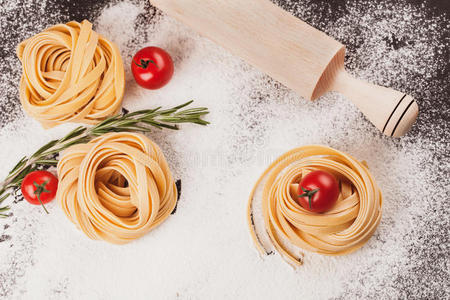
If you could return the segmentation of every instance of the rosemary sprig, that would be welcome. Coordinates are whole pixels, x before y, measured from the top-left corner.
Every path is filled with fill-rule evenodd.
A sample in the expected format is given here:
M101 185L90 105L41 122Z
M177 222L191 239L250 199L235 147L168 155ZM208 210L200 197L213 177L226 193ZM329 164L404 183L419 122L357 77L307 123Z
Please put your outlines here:
M108 118L92 127L79 126L62 138L57 140L53 140L43 146L34 153L28 157L24 156L9 173L5 180L0 183L0 204L4 201L11 195L19 190L23 179L30 172L43 168L47 168L58 163L57 156L59 152L75 144L85 143L94 138L109 132L147 132L155 127L160 129L165 128L178 130L178 124L185 123L192 123L202 125L206 125L210 123L201 118L210 112L204 107L183 109L194 101L190 101L181 105L168 109L162 110L160 106L154 109L137 111L129 113L125 113ZM4 206L0 208L0 217L7 217L10 215L6 213L10 208L10 206Z

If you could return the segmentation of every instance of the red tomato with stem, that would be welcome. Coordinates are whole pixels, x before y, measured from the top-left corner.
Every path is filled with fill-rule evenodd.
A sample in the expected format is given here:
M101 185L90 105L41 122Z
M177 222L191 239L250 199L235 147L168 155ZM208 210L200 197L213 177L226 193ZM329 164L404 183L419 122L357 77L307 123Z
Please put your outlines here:
M298 202L303 208L312 212L320 213L331 209L336 202L339 196L339 185L335 177L331 174L322 170L317 170L309 173L303 177L299 185L298 194L299 192Z
M168 83L172 77L174 71L173 62L169 54L164 50L158 47L147 47L138 51L133 57L131 65L132 72L136 82L142 87L149 89L159 89Z
M33 171L26 175L22 182L21 186L21 190L22 194L27 201L32 204L37 205L42 205L45 211L48 213L47 209L45 208L44 204L50 202L55 198L58 185L58 181L57 177L50 172L42 170L37 171Z

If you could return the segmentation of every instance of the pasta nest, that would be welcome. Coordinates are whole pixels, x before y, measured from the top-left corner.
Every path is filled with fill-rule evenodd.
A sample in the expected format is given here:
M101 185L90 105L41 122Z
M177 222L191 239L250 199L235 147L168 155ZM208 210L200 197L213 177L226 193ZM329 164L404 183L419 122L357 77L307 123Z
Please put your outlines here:
M264 251L255 232L252 207L255 193L260 183L265 180L262 192L262 211L266 230L275 248L290 262L301 264L301 258L297 257L289 246L291 244L306 250L327 255L340 255L352 252L360 248L370 238L380 222L382 210L382 195L374 179L364 162L360 162L348 154L325 146L312 145L294 149L284 154L269 166L257 182L251 193L248 205L248 220L252 236L259 250ZM301 180L305 175L314 170L324 170L334 175L339 182L340 190L339 198L335 204L329 211L322 213L314 213L303 208L296 200L298 196L298 186Z
M46 128L67 122L94 124L116 113L120 110L125 84L123 63L117 46L92 30L92 24L85 20L80 23L73 21L66 24L58 24L20 43L17 48L17 55L22 64L22 74L20 82L20 99L25 112L36 119Z
M132 133L108 133L85 144L80 144L72 146L63 152L57 167L59 182L57 197L66 216L91 239L102 240L113 243L121 244L129 242L140 237L164 221L175 208L177 200L177 192L175 184L164 155L156 144L142 134Z

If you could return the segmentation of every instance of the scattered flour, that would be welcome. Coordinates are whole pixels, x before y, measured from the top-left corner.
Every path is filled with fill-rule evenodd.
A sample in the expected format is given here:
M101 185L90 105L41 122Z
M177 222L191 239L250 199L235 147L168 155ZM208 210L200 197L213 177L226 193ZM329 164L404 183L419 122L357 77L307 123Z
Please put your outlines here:
M429 252L423 252L423 227L440 212L448 210L449 189L447 180L450 166L447 150L449 146L448 123L430 125L434 111L423 111L415 129L401 140L382 136L342 95L330 93L313 102L307 101L216 45L144 3L120 1L105 8L95 22L96 30L117 43L122 53L126 67L126 92L124 105L129 111L162 105L168 107L195 98L194 106L207 106L210 110L208 128L185 124L180 131L156 130L148 135L162 147L176 179L182 179L182 195L176 212L166 222L143 238L128 245L116 246L89 240L65 218L56 201L48 206L50 215L23 202L13 204L13 217L0 222L10 227L2 230L10 239L0 243L0 297L27 299L53 298L84 299L155 298L159 299L224 298L281 298L285 299L368 298L403 298L421 294L414 278L433 275L417 266ZM375 234L361 250L343 257L328 257L307 253L304 266L295 270L286 264L278 254L261 259L254 250L247 229L245 213L247 197L257 177L275 157L294 147L311 143L325 144L347 152L367 162L383 192L384 200L382 221ZM286 3L292 12L348 45L347 68L357 76L406 91L417 97L419 105L425 105L435 97L445 96L449 88L448 82L436 82L440 67L447 63L443 54L450 46L440 37L450 24L444 15L425 19L426 10L403 2L393 5L383 1L348 3L341 17L329 21L317 15L318 8L310 1ZM0 176L4 176L18 159L52 138L60 137L74 126L66 125L44 131L38 123L21 114L18 119L0 129ZM137 87L128 68L133 52L147 45L163 46L174 57L175 73L171 82L161 90L149 91ZM444 297L449 291L448 271L438 276L443 285L423 282L424 296ZM448 216L443 212L444 219L431 233L444 248L432 250L448 254ZM448 260L442 257L434 262L443 270L449 270Z

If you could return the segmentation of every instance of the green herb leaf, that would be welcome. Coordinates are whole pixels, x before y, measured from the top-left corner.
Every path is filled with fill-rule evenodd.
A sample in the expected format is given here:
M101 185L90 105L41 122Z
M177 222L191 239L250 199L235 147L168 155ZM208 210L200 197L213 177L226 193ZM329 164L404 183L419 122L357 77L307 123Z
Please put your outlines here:
M31 158L36 157L37 157L41 154L47 150L51 148L55 145L61 141L58 140L53 140L51 141L40 148L31 156Z

